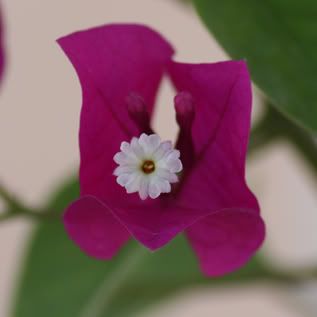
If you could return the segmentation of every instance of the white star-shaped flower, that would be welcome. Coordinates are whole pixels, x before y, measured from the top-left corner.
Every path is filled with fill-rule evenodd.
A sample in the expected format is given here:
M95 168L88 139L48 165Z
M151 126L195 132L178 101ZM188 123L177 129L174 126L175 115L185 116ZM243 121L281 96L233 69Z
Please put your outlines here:
M171 184L178 182L178 178L177 173L181 172L183 167L180 158L180 152L174 149L171 141L166 141L162 142L159 136L155 134L149 135L143 133L139 138L134 137L130 143L126 142L122 142L120 148L121 151L114 155L114 160L119 166L115 169L114 174L117 178L117 183L126 189L127 193L134 193L138 192L141 199L144 200L148 197L155 199L162 193L167 193L171 192Z

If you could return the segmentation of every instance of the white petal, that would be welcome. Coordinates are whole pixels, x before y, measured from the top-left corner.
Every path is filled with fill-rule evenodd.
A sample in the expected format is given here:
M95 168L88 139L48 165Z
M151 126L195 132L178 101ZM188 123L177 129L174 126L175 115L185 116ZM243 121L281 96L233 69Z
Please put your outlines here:
M171 159L179 159L180 157L180 151L178 150L174 150L169 153L168 154L166 158L166 159L170 160Z
M134 166L128 165L122 165L124 166L119 166L115 169L113 174L116 176L118 176L122 174L128 174L132 173L136 171L136 168Z
M138 175L133 175L133 178L125 185L127 193L133 193L138 192L140 187L141 177Z
M130 162L137 162L138 160L138 159L135 154L131 146L128 142L122 142L120 148L121 151L125 154L129 161Z
M122 174L118 176L116 180L118 184L124 187L130 180L131 178L132 177L128 174Z
M157 161L161 160L165 155L167 153L171 151L172 149L172 142L170 141L165 141L160 144L160 145L155 151L153 154L153 158Z
M137 158L141 160L142 159L143 159L145 154L143 149L140 145L137 138L133 138L131 142L131 149Z
M126 154L130 154L131 150L130 148L130 144L129 143L124 141L124 142L121 143L120 150Z
M149 186L149 195L152 199L156 199L161 193L160 189L158 185L159 184L153 183L151 182Z
M143 149L146 155L152 155L154 151L158 148L161 142L161 140L159 136L155 134L150 135L142 134L139 139L139 143L140 145Z
M162 168L161 168L157 170L157 176L168 181L170 183L177 183L178 181L178 176L175 174L166 169Z
M114 158L113 158L116 163L119 164L124 164L129 163L129 159L127 155L126 154L122 152L119 152L115 154Z
M139 195L142 200L145 200L148 196L148 191L149 181L148 177L143 177L141 181L140 182Z
M139 139L139 143L143 148L146 147L147 147L148 141L148 134L147 136L144 132L143 135L142 133Z
M151 148L152 153L158 148L161 142L161 140L159 136L155 134L153 134L148 137L148 144L149 148Z
M183 168L181 161L178 159L169 159L166 163L167 166L170 172L175 173L176 173L180 172Z
M162 179L158 177L157 178L156 183L159 188L161 193L167 193L171 192L171 186L170 182L164 179Z

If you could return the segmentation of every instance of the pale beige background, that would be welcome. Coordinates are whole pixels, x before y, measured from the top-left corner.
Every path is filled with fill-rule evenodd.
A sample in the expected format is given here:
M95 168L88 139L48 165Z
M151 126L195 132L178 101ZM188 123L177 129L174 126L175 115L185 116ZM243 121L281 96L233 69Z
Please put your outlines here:
M160 31L170 39L177 49L177 58L186 61L216 61L228 58L201 24L192 9L178 4L172 0L54 0L30 0L26 1L2 0L6 19L9 62L7 76L1 92L0 107L0 179L30 204L38 204L43 201L54 185L75 169L78 163L77 132L80 107L80 89L72 67L54 42L56 38L72 31L110 22L140 22L148 24ZM267 150L261 151L248 166L248 176L251 186L260 198L264 216L268 225L268 237L264 248L269 260L281 266L298 267L317 264L317 211L316 184L309 170L303 164L296 152L288 144L277 144ZM295 317L302 316L301 307L306 303L306 310L315 316L317 311L315 300L317 296L316 287L307 284L301 292L273 288L269 285L257 285L242 288L222 289L215 292L203 288L184 293L147 315L155 317L172 316L254 316ZM23 254L23 249L31 224L22 219L0 224L0 317L7 317L15 279ZM156 126L164 137L172 137L176 127L173 120L172 107L160 107ZM172 103L172 91L165 82L159 100L161 106ZM261 112L258 104L255 109Z

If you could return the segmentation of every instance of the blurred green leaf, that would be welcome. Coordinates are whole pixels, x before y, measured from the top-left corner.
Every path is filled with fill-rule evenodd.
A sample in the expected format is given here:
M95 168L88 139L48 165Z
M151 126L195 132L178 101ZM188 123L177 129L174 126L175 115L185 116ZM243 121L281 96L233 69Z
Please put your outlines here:
M207 285L214 286L218 284L246 281L261 276L264 270L260 262L255 259L247 266L239 272L221 279L210 279L203 276L198 267L196 259L183 237L179 237L160 251L153 253L144 250L134 242L125 247L113 261L97 261L86 256L66 237L61 221L50 220L39 224L32 237L18 289L13 316L18 317L81 317L85 316L96 317L131 317L155 303L174 294L179 291L197 285ZM63 210L67 204L78 196L78 185L75 181L66 185L56 196L49 206L51 210ZM130 266L130 259L141 251L140 258L127 276L121 276L121 268ZM122 284L116 286L116 276L124 280ZM90 315L90 306L99 305L95 311L93 308ZM107 299L108 303L107 307L103 307ZM103 293L104 288L108 291ZM111 298L106 298L109 294Z
M251 0L194 0L195 5L205 24L231 56L236 59L246 59L250 68L253 80L268 96L276 107L293 120L317 133L317 83L316 79L317 67L317 1L313 0L269 0L265 1Z
M313 172L317 175L317 139L306 130L300 127L289 120L274 108L271 104L267 104L265 112L262 118L255 125L252 130L249 146L248 155L255 153L258 149L271 143L283 139L293 145L301 155Z

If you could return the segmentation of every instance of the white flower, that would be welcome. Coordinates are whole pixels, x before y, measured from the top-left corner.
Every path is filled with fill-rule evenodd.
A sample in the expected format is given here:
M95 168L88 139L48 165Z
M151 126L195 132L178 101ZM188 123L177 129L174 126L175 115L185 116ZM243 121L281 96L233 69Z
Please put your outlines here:
M162 193L167 193L171 192L171 183L177 182L178 178L176 174L180 172L183 168L180 159L180 151L173 149L171 141L166 141L162 142L159 136L155 134L149 135L143 134L138 138L134 137L130 143L126 142L122 142L120 148L121 152L115 153L114 160L119 166L115 169L114 174L117 178L117 183L126 189L127 193L134 193L138 192L141 199L145 200L148 196L153 199L157 198Z

